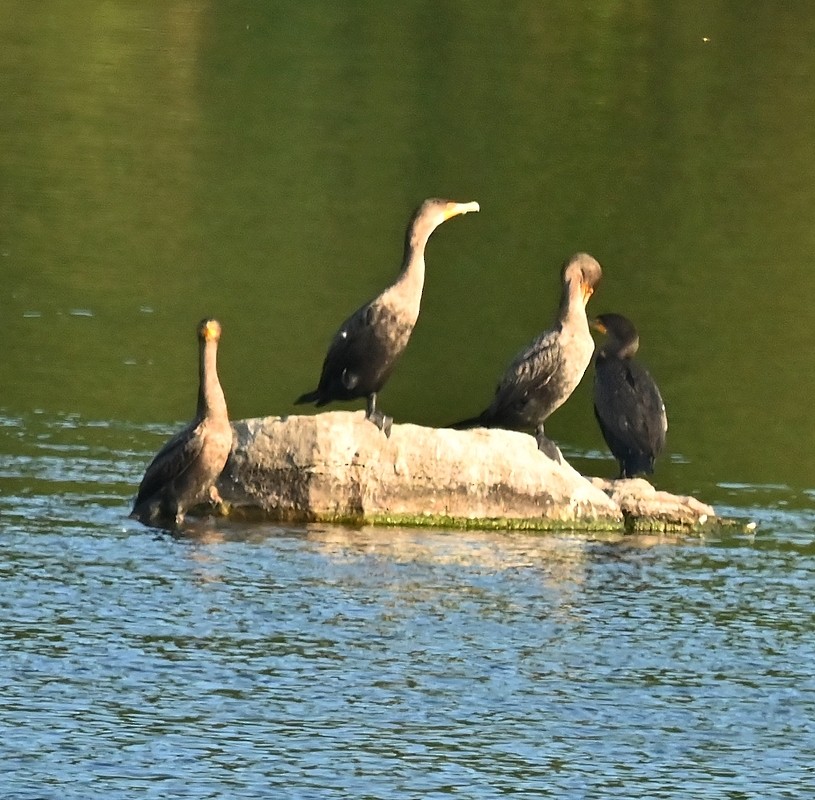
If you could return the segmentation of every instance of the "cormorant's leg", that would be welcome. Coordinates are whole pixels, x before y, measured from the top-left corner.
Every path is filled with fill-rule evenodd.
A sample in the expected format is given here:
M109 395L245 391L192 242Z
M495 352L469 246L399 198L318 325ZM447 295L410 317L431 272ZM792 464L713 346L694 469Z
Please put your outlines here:
M366 418L374 424L388 437L390 436L393 419L385 415L380 411L376 409L376 393L374 392L367 397Z
M185 510L179 502L177 498L169 497L165 494L151 515L153 522L159 527L171 530L176 529L183 523L185 516Z
M219 516L228 516L229 512L230 506L221 496L215 484L213 484L209 490L209 497L212 508L211 511Z
M556 444L545 435L543 425L539 425L536 430L535 437L539 450L545 454L549 458L557 463L562 463L562 456Z

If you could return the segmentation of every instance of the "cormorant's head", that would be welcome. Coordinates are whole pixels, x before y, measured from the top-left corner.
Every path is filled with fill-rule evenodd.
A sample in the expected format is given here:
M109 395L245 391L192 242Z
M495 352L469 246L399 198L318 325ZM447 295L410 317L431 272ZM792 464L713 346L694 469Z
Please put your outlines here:
M439 198L428 198L412 214L406 230L404 264L407 264L413 253L424 248L428 238L439 225L454 216L480 210L480 205L476 202L461 203Z
M615 313L600 314L590 322L591 327L608 337L608 342L604 349L608 352L623 358L634 356L640 343L637 330L633 323L623 315Z
M585 306L593 293L602 275L602 270L599 263L591 256L585 253L577 253L564 263L561 272L562 283L570 295L575 289L579 289L580 295Z
M481 206L475 201L462 203L440 198L429 198L422 203L413 214L409 227L412 227L420 223L429 223L432 229L454 216L479 211Z
M213 341L219 341L221 334L221 325L215 318L205 318L199 323L197 331L198 337L202 342Z

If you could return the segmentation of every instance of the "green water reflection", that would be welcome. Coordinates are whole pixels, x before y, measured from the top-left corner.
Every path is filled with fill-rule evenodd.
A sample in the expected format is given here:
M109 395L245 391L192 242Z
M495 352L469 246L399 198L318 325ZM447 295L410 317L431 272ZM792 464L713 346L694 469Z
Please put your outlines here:
M328 339L344 315L389 280L398 266L403 228L411 207L429 194L481 201L481 215L448 223L430 240L424 308L414 338L381 401L397 419L438 425L483 407L506 360L551 321L556 303L558 264L577 248L593 252L607 272L590 308L628 313L642 329L642 355L662 385L672 428L657 482L687 492L722 480L815 487L811 402L815 384L810 358L813 238L815 14L808 3L711 4L572 3L228 3L74 3L58 7L5 0L0 20L0 269L5 289L0 298L5 337L0 405L12 414L33 409L136 422L185 420L195 403L194 325L206 313L224 322L221 373L233 417L293 412L292 399L314 383ZM580 451L604 448L592 416L587 382L548 427L558 441Z

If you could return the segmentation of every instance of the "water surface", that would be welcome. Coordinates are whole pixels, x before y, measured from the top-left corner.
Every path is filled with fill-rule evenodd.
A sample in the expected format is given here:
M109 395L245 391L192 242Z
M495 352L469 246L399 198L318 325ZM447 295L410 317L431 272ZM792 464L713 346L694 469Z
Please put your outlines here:
M24 436L36 457L7 456L2 461L0 511L3 585L0 638L3 699L0 717L6 796L18 798L157 797L497 797L509 792L520 796L791 797L811 781L815 754L812 605L815 582L814 510L764 509L755 535L714 535L707 538L597 537L306 526L242 525L201 519L176 536L146 529L125 517L129 496L149 453L110 447L112 442L161 438L167 431L69 420L3 420L2 453Z

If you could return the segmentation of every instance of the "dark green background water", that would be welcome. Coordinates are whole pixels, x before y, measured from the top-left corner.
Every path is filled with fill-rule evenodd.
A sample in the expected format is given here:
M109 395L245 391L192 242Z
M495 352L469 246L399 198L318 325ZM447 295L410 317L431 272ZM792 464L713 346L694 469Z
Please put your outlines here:
M709 4L583 3L405 3L386 8L370 3L75 3L61 9L3 2L0 57L0 230L5 356L0 364L4 406L17 413L33 408L127 421L185 420L192 413L195 373L194 325L206 313L224 322L221 371L233 417L292 412L291 400L315 382L328 340L344 315L390 280L398 268L404 224L417 201L436 194L481 202L482 214L447 223L430 241L424 307L414 338L382 401L398 419L438 425L482 407L510 356L552 321L557 301L557 268L577 248L591 251L606 270L589 310L626 312L642 330L642 354L662 386L670 414L669 457L662 466L663 481L675 488L723 480L814 487L811 359L815 172L815 17L808 3ZM585 389L549 423L554 436L579 450L603 449Z
M632 796L634 783L650 796L777 797L811 777L813 750L812 624L815 511L812 339L815 149L815 12L809 3L550 2L46 3L0 0L0 501L4 622L0 627L6 708L0 718L17 797L161 796L443 796L492 797L511 790L531 796ZM669 440L654 483L759 520L758 536L699 543L616 546L533 537L251 529L204 534L191 546L148 536L123 518L144 466L164 438L193 412L196 387L194 325L206 314L224 322L219 370L233 418L293 412L292 399L315 384L328 340L344 316L394 278L410 209L434 194L481 203L482 212L445 223L431 238L422 314L406 355L380 399L396 420L438 425L481 409L511 355L553 321L559 264L576 249L592 252L606 271L589 310L625 312L640 327L643 358L660 383L670 418ZM590 382L586 381L547 426L573 463L586 473L615 473L591 413Z

